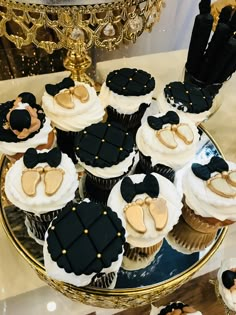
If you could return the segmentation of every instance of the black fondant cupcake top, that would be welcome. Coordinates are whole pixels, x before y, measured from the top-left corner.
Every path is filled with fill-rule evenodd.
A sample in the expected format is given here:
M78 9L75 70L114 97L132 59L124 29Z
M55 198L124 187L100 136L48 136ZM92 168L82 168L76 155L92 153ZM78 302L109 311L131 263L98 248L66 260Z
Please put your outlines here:
M176 109L181 110L184 112L195 113L197 114L208 110L212 107L213 98L210 94L206 89L197 87L190 83L184 83L175 81L170 83L164 88L164 92L167 102L171 104L172 106L178 108Z
M25 141L31 138L40 131L44 124L45 120L45 115L41 106L36 103L35 97L32 93L24 92L18 96L16 100L6 102L0 105L0 141L9 142L16 142ZM30 130L31 126L33 131L28 134L26 132L24 137L19 136L24 130ZM23 105L19 104L23 103Z
M106 84L109 89L115 93L126 96L138 96L145 95L149 93L154 90L155 86L155 81L153 77L148 73L142 70L126 68L121 68L123 69L116 70L109 73L106 80Z
M88 202L84 201L80 203L69 203L52 223L48 231L47 244L48 251L52 260L56 262L58 266L62 268L68 273L75 273L76 275L98 273L109 266L118 259L119 254L121 254L123 249L123 245L125 241L125 231L120 220L115 212L108 207L94 202Z
M132 135L128 132L120 125L113 122L107 122L105 123L100 123L94 124L84 129L83 131L79 132L75 139L75 150L76 154L80 160L82 162L93 167L100 167L98 168L110 167L119 163L129 156L134 149L134 140Z

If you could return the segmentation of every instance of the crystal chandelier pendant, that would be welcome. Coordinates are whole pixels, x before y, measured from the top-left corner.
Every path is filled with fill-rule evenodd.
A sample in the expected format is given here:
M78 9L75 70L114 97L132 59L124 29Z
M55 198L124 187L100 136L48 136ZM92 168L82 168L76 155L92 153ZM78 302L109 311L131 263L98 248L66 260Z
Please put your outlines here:
M154 6L151 10L150 14L147 21L147 27L149 28L153 26L153 25L156 21L158 17L158 14L156 6L155 8Z
M103 32L103 34L108 37L110 37L114 36L116 32L115 33L115 29L114 26L110 23L109 23L104 27Z
M143 21L141 17L139 16L135 16L135 17L129 20L129 26L132 32L133 32L137 33L141 31L143 26Z

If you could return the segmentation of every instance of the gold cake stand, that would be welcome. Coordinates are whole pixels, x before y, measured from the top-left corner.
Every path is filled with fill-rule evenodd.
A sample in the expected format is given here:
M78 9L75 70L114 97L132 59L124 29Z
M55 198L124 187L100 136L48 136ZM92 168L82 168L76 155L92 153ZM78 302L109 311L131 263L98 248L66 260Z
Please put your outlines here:
M10 204L5 195L4 188L5 176L10 164L4 156L1 158L0 171L1 188L0 195L1 206L0 209L0 220L6 233L10 240L17 250L35 271L39 277L49 285L71 299L80 302L91 305L106 308L131 308L157 301L174 291L190 279L215 253L223 241L228 228L221 229L218 234L212 245L205 250L190 266L184 270L175 274L170 273L164 281L150 283L147 285L140 285L137 287L129 287L128 282L121 288L116 288L111 290L105 289L100 289L89 287L76 287L67 283L54 280L47 276L43 263L42 246L38 245L35 241L28 236L24 223L24 218L19 210L11 212L13 205ZM215 142L205 130L201 128L202 134L201 143L197 154L203 157L212 155L221 154ZM166 268L166 264L160 269L158 259L154 262L160 270L156 271L148 270L152 273L161 272ZM188 259L189 255L180 254L183 255L181 262L183 263ZM169 262L173 259L171 255ZM162 255L165 255L165 251L163 251ZM176 268L174 260L174 269Z

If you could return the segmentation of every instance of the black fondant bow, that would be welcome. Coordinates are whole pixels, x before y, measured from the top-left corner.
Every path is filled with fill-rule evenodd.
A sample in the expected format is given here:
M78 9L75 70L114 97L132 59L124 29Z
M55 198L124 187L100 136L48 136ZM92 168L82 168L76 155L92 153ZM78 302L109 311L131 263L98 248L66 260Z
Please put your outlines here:
M149 195L150 197L155 198L153 197L158 197L159 193L159 184L155 176L149 174L147 175L146 175L142 183L136 183L138 184L133 183L130 177L126 177L122 180L120 190L121 190L121 194L123 198L127 203L131 202L136 195L145 193Z
M60 90L68 88L75 86L74 82L70 77L66 77L68 78L65 78L60 82L54 85L52 84L46 84L45 86L45 90L46 88L47 93L53 96L54 96L60 92Z
M39 163L47 162L51 167L56 167L60 164L61 160L61 156L62 156L61 152L58 148L54 148L51 150L47 152L43 153L37 153L36 149L32 148L29 148L25 153L23 159L24 165L28 168L33 168Z
M158 130L162 129L163 125L168 124L178 124L179 122L179 117L177 113L173 111L168 111L164 116L160 117L149 116L147 120L150 127L156 130Z
M211 177L211 173L215 172L219 172L228 171L229 169L229 167L225 160L219 157L213 156L215 157L212 157L209 163L205 165L202 165L197 163L193 163L192 166L192 170L194 174L198 177L203 180L207 180Z

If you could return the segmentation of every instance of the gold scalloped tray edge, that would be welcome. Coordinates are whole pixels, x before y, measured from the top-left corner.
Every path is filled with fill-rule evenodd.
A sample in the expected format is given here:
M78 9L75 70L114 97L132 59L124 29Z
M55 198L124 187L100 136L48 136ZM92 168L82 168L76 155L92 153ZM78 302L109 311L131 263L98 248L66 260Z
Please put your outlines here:
M47 276L44 266L39 263L35 258L31 256L16 238L8 222L2 206L2 201L3 195L2 191L3 187L2 184L3 166L5 158L3 155L0 162L0 169L1 185L0 198L1 202L0 207L0 219L4 230L11 242L17 250L35 271L39 277L41 279L49 285L69 298L76 301L79 301L85 304L106 308L131 308L147 304L158 300L168 295L192 278L193 275L205 265L208 260L212 257L222 243L227 232L227 227L223 228L220 232L216 241L209 251L197 262L187 270L179 274L179 275L164 282L153 285L132 289L111 289L113 290L84 287L79 288L70 284L54 280ZM201 128L211 140L220 152L222 154L215 142L206 130L201 125Z

